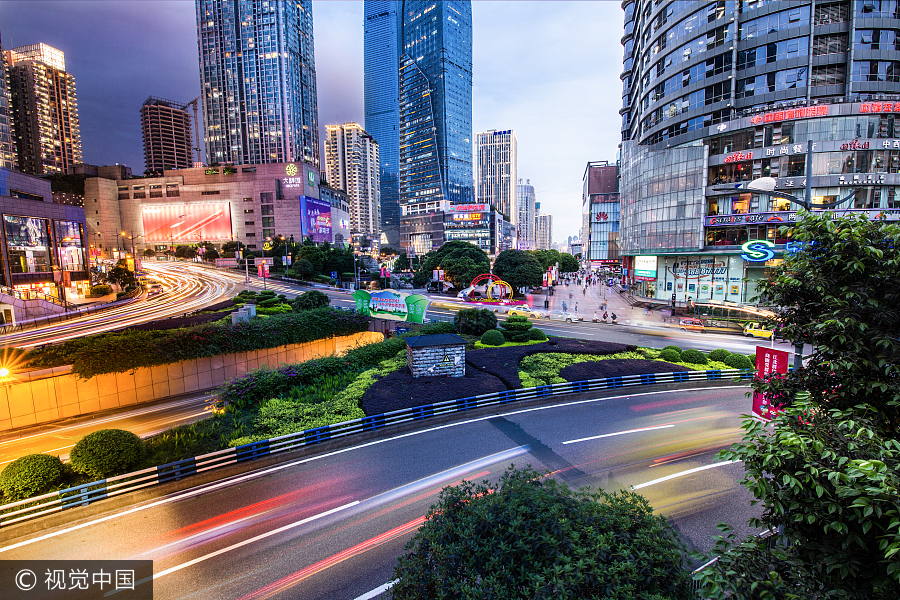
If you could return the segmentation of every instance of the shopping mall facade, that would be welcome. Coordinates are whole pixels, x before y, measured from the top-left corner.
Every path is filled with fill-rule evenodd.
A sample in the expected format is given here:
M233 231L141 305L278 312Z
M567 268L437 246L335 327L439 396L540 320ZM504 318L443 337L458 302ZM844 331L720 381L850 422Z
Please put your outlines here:
M808 184L813 206L849 197L848 201L829 212L835 215L866 215L869 219L900 220L900 61L900 37L900 7L897 2L757 2L625 2L626 20L620 194L621 208L619 242L625 280L638 294L660 299L753 303L756 285L791 249L789 228L799 209L787 196L804 198ZM746 185L762 177L772 177L782 197L752 193ZM811 145L811 171L806 170L808 141Z

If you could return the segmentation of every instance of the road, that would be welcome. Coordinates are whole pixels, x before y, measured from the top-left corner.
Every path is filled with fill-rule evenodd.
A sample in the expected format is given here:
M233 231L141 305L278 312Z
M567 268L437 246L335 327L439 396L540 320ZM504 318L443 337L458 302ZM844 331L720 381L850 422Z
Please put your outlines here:
M495 479L509 464L532 465L573 486L600 486L607 490L637 488L676 528L690 548L709 549L717 522L744 523L751 514L748 493L737 484L743 473L740 464L718 462L714 453L740 439L739 416L749 409L744 387L641 393L518 410L436 426L274 466L92 517L88 520L0 543L0 559L152 559L154 563L154 599L199 598L233 599L272 598L354 600L392 580L394 563L443 486L465 479Z

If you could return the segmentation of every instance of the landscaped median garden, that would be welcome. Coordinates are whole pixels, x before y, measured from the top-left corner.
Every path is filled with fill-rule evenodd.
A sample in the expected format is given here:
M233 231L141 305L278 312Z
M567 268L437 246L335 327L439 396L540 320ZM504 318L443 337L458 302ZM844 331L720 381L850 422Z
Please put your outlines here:
M402 336L352 349L342 356L331 356L273 368L261 368L232 379L220 388L208 418L139 441L133 434L111 430L91 434L75 445L67 465L56 458L32 455L12 462L0 475L2 504L120 474L295 432L415 406L490 393L554 383L639 374L716 369L751 368L748 357L718 349L708 354L672 346L658 350L608 342L552 337L543 341L517 319L509 337L528 338L525 342L502 341L499 346L476 348L494 328L477 335L460 334L467 343L465 376L460 378L412 377L406 365L406 336L457 332L453 323L432 323ZM323 337L353 333L366 329L366 317L326 307L275 315L238 324L224 323L163 332L147 331L108 334L90 342L76 339L51 352L52 357L66 357L82 377L196 357L307 341ZM134 342L142 341L141 352L135 352Z

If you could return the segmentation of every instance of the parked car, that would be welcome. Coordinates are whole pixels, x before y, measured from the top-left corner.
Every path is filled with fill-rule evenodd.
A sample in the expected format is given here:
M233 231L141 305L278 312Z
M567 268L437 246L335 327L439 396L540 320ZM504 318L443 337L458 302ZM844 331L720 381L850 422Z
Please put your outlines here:
M688 331L694 331L703 332L704 328L702 320L695 318L681 318L678 325L681 330Z
M527 307L517 307L509 310L508 315L513 316L524 316L528 318L532 318L537 319L544 318L544 313L537 310L531 309Z
M759 323L747 323L743 329L743 335L747 337L751 337L767 339L771 339L773 334L773 330L767 328Z
M580 321L583 321L583 317L579 315L572 313L561 311L552 311L545 316L551 320L563 321L569 323Z

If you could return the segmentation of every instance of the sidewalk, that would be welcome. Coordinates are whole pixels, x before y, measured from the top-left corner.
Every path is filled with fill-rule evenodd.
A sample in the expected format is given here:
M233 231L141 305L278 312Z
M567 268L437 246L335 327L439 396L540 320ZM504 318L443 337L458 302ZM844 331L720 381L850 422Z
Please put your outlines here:
M618 324L650 324L661 325L672 322L670 309L648 311L643 308L630 306L623 295L613 288L608 287L603 281L595 285L588 285L584 292L582 286L574 283L567 285L563 284L555 286L554 295L534 294L534 308L544 310L544 299L550 299L550 311L561 311L563 301L567 304L568 312L582 317L587 322L592 322L595 310L601 320L604 312L603 306L605 303L605 311L611 315L615 312Z

